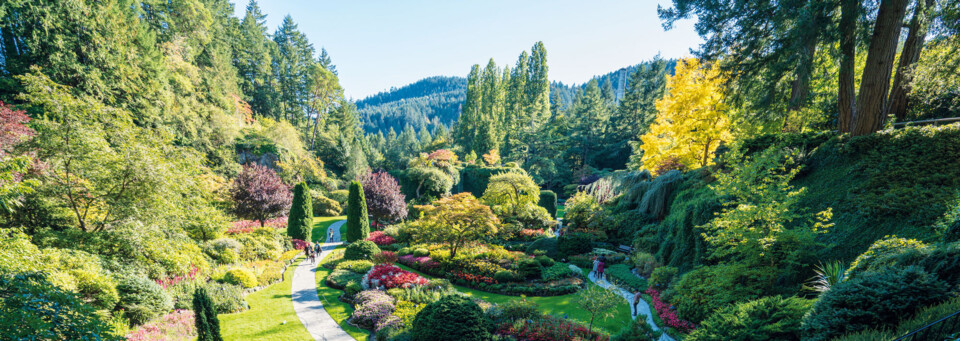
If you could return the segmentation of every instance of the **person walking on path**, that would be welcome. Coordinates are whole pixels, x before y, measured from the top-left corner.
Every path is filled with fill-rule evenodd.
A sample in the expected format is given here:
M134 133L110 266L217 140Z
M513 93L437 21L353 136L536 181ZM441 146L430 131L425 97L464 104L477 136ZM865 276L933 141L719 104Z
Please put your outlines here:
M598 271L598 267L600 262L599 258L594 258L592 265L593 265L592 268L591 274L592 273L599 275Z
M319 243L315 243L314 246L314 253L317 254L321 252L321 244Z
M334 234L335 234L333 229L329 229L329 235L328 242L336 242L332 239L334 239Z
M635 292L633 299L633 316L636 317L638 313L637 307L642 297L641 296L641 290L640 292L639 290Z
M597 270L598 268L598 279L603 280L605 280L605 273L604 275L605 267L605 262L601 260L601 261L598 262Z

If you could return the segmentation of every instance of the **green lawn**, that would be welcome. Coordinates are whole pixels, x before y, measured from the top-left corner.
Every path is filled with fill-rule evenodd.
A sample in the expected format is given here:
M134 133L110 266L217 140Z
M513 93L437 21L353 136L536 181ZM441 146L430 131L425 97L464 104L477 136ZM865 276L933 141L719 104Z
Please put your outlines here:
M346 218L345 216L337 216L335 217L314 217L314 223L313 228L311 234L314 242L321 241L325 241L327 237L327 228L332 224L337 221L342 220ZM344 227L347 225L345 223L341 228L341 236L345 233Z
M568 295L544 297L526 297L525 299L536 303L541 311L547 314L563 317L565 313L570 319L577 320L587 325L590 319L590 315L577 306L577 294L568 294ZM595 322L595 327L598 327L610 334L616 334L631 321L631 311L625 299L615 307L614 316L602 321L598 318ZM472 297L478 298L491 303L502 303L512 300L522 299L521 297L504 295L486 292L455 285L455 289ZM403 265L396 264L406 270L416 272L427 278L432 278L432 276L426 275ZM587 285L596 285L591 282Z
M370 333L363 329L348 324L346 321L354 311L353 307L349 304L342 302L338 298L343 292L337 289L329 287L324 280L332 271L323 267L317 267L316 276L318 294L322 302L324 308L337 323L351 336L359 341L366 341L370 338ZM337 247L342 248L343 246Z
M291 284L294 270L297 266L289 266L285 273L283 282L277 283L245 297L251 308L245 312L219 315L221 330L224 340L313 340L301 323L292 306L291 291Z

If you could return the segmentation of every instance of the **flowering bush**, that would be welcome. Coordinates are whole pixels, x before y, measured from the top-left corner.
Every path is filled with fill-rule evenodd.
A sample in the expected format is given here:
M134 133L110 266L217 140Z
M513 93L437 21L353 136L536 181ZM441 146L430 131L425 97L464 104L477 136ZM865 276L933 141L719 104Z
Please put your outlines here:
M352 315L352 322L361 328L372 329L382 320L391 315L395 308L393 298L382 291L378 290L366 290L357 294L355 301L356 303L356 309Z
M477 284L480 283L492 284L496 284L498 282L491 277L466 273L458 271L452 271L451 274L454 281L459 282L465 282Z
M521 240L533 240L541 237L545 237L547 234L544 229L522 229L518 235Z
M187 274L183 275L176 274L171 277L169 274L159 279L155 280L155 282L165 289L169 287L185 281L194 281L198 276L201 270L195 265L191 265L191 269Z
M413 255L404 255L406 256L399 257L398 261L402 264L412 267L419 270L429 272L439 267L440 265L438 262L434 261L428 256L417 257Z
M648 294L652 299L655 310L662 321L668 326L677 329L684 333L689 333L698 327L694 324L685 320L681 320L677 315L676 311L672 309L670 305L662 301L660 297L660 292L651 286L644 293Z
M404 324L401 318L395 315L390 315L386 317L379 320L375 325L375 331L380 332L384 328L398 328L403 326Z
M381 287L385 289L398 288L396 287L407 288L416 285L425 285L429 282L424 278L414 273L403 270L396 266L388 264L377 264L363 278L361 283L365 289L370 288L377 288Z
M194 319L194 313L189 310L177 310L153 322L144 325L132 331L127 335L127 339L131 341L152 341L175 340L193 340L197 336Z
M303 250L310 244L303 240L297 239L292 239L291 241L294 248L298 250Z
M387 245L395 243L395 239L392 237L383 233L382 231L375 231L370 233L369 237L365 240L371 241L378 245L378 246Z
M373 256L374 263L379 264L391 264L397 262L398 258L396 253L389 251L382 251L382 252Z
M575 322L547 315L542 316L529 319L519 319L511 323L506 323L500 326L497 333L503 335L509 335L521 340L540 341L583 340L589 340L608 341L609 337L593 331L589 331L587 327Z
M227 234L247 233L251 232L261 227L259 221L251 220L241 220L233 222L231 227L227 230ZM278 217L272 219L266 220L263 227L278 229L287 228L287 217Z

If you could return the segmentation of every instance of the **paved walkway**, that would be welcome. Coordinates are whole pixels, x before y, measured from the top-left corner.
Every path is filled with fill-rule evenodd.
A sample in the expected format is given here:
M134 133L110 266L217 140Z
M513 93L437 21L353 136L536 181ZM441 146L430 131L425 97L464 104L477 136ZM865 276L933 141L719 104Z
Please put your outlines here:
M328 229L334 231L334 237L322 245L322 250L315 263L311 263L308 259L304 259L295 270L292 281L292 296L294 309L300 320L315 340L340 341L351 341L355 340L342 329L324 309L317 292L315 275L316 269L322 259L341 243L339 229L346 221L342 220L332 224ZM329 231L325 237L330 235Z
M638 314L641 315L645 315L647 322L655 331L659 331L660 329L656 324L652 317L653 311L646 301L642 300L637 305L636 311L633 310L633 300L634 294L627 290L619 287L605 280L598 280L595 274L591 272L588 275L589 280L602 287L608 290L612 290L616 292L625 299L630 307L634 320ZM676 341L665 333L663 333L658 341Z

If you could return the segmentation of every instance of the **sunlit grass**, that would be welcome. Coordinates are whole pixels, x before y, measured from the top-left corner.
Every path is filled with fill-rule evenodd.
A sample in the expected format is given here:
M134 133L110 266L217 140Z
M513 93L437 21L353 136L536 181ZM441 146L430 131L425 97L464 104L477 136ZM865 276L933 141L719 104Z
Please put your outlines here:
M329 287L324 280L332 271L323 267L317 267L316 276L318 294L327 313L351 336L357 340L361 341L365 341L369 339L369 332L360 328L350 325L346 322L354 310L351 305L340 301L338 298L343 292L337 289Z
M292 306L291 287L293 273L296 266L289 266L284 275L284 280L245 297L251 308L244 312L219 315L222 335L225 340L312 340L311 336L301 323Z

